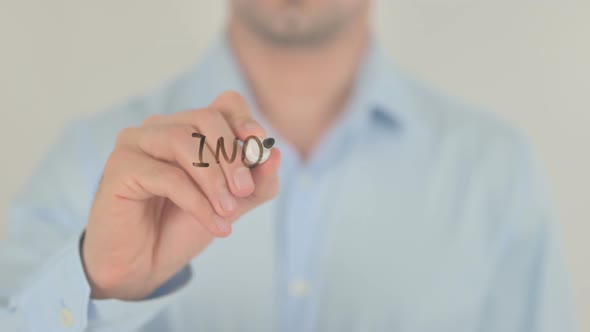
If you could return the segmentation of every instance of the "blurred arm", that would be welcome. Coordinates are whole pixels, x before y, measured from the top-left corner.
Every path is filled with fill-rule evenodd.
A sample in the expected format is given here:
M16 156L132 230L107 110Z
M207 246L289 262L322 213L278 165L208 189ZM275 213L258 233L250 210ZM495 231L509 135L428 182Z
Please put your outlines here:
M539 165L533 156L527 144L520 144L515 154L516 165L509 191L505 194L508 217L505 229L496 246L497 257L494 269L495 273L488 296L488 302L483 314L481 331L558 331L563 332L575 330L570 285L563 258L555 220L551 206L551 200L543 177L538 169Z
M0 241L0 325L6 331L123 331L134 331L151 319L174 299L191 279L190 267L185 268L146 300L137 302L129 302L114 300L90 300L90 288L84 272L79 249L80 238L86 223L86 215L94 196L93 189L99 176L91 170L98 168L88 138L90 131L78 122L68 129L59 142L43 161L10 211L8 223L8 238Z

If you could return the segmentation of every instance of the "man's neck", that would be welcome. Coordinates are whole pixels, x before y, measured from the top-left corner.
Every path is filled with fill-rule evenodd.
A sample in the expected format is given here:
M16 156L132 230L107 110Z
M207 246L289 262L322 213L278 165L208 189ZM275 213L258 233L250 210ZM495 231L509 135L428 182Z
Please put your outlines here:
M322 45L296 46L280 46L271 44L250 31L235 19L231 20L227 31L229 41L260 111L281 136L293 145L303 159L307 159L326 131L339 116L349 98L357 70L366 50L369 38L368 17L363 17L352 23L334 39Z

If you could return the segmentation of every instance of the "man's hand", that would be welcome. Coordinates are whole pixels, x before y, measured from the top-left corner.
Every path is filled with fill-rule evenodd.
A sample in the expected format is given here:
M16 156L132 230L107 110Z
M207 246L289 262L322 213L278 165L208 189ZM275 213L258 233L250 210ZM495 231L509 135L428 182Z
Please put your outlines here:
M235 137L244 140L250 135L265 137L265 131L252 118L246 102L238 93L226 92L220 96L207 108L168 115L158 115L148 118L141 127L125 129L119 134L116 145L106 164L90 214L82 248L82 255L93 298L115 298L129 300L138 300L146 297L181 269L194 257L199 254L216 238L230 235L232 223L245 213L275 196L278 189L278 169L280 162L280 152L274 148L268 161L252 170L243 166L240 159L241 149L233 163L227 163L222 157L220 163L215 162L215 149L218 137L224 137L230 148ZM198 161L199 141L191 136L195 131L207 137L202 159L210 163L209 167L194 167L192 163Z

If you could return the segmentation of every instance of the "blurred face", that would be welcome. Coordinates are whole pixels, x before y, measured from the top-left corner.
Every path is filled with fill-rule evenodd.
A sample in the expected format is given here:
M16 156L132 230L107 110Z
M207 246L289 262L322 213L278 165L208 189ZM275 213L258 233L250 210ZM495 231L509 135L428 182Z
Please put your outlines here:
M263 38L273 43L285 45L303 45L320 44L330 40L360 16L367 15L370 0L231 0L232 9L236 19Z

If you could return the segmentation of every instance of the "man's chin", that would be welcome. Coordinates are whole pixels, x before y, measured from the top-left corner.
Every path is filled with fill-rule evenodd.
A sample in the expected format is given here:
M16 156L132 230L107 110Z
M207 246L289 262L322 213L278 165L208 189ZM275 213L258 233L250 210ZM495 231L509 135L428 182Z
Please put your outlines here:
M352 21L356 13L329 13L313 16L308 13L303 13L295 9L283 11L279 13L265 15L249 10L242 10L237 14L242 22L251 30L263 39L272 44L287 47L306 47L322 45L328 43L341 33Z

